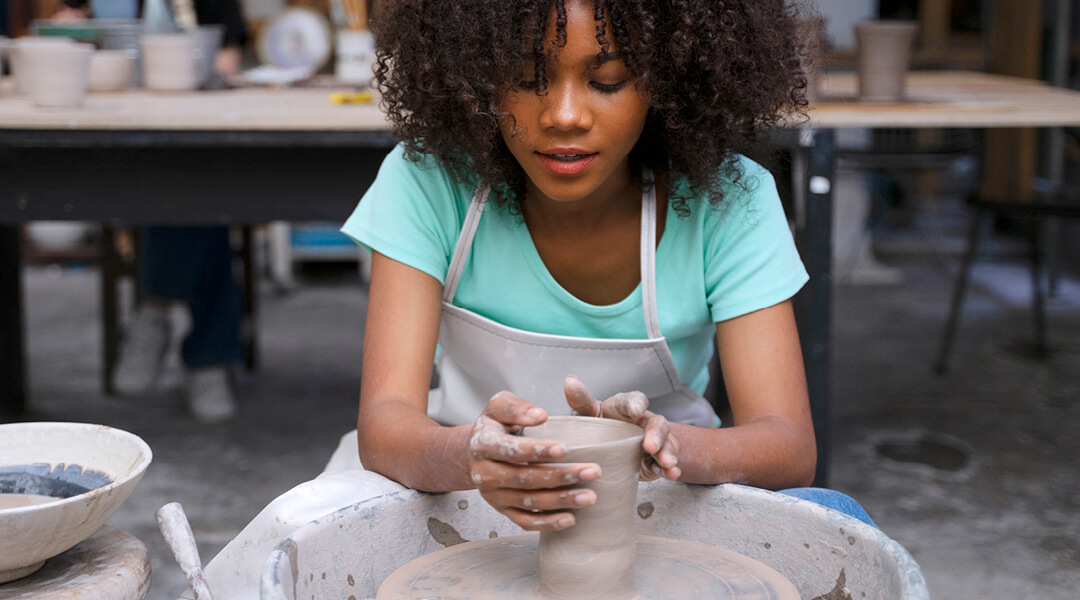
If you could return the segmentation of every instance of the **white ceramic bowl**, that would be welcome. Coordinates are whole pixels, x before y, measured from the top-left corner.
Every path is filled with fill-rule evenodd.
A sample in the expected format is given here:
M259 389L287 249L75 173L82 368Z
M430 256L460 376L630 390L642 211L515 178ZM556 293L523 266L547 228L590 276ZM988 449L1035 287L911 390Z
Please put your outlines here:
M126 50L96 50L92 55L90 61L88 85L88 90L94 92L109 92L122 91L129 86L133 70L134 62Z
M46 560L76 545L97 531L128 497L152 460L152 453L148 445L136 435L103 425L75 423L32 422L0 425L0 492L48 495L64 499L37 505L0 509L0 583L26 576L40 568Z
M35 221L26 225L27 236L34 245L42 249L54 250L69 249L78 245L86 239L90 227L85 222L51 221Z

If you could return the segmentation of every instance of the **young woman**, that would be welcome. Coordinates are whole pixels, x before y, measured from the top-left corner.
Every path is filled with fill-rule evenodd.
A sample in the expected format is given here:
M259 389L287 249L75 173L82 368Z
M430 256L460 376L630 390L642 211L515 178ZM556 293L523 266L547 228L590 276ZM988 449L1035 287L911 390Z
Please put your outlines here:
M743 156L761 131L805 106L794 16L783 0L566 0L432 2L401 0L386 3L375 30L379 46L378 81L399 145L342 230L373 251L356 451L366 470L342 496L342 506L387 490L387 479L424 492L478 488L489 504L528 531L573 527L573 509L599 501L578 483L601 476L594 464L556 464L566 450L560 443L514 435L556 413L574 413L633 421L646 427L644 476L704 484L735 482L776 490L805 486L814 478L815 446L799 341L790 301L806 280L770 173ZM732 426L724 428L703 396L715 336L732 411ZM798 494L867 518L853 500L816 489ZM303 486L275 502L280 506L318 494ZM433 364L438 362L439 386L429 391Z

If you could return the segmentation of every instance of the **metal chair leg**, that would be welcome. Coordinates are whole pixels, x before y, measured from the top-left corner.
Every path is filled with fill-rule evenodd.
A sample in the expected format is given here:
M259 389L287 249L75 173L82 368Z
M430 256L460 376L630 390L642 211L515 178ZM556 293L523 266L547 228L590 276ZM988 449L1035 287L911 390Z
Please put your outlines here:
M1037 218L1033 220L1030 236L1030 251L1033 292L1033 318L1036 355L1040 358L1045 358L1049 353L1046 337L1045 316L1045 303L1042 284L1042 258L1040 244L1040 231L1041 221Z
M948 358L958 327L960 314L969 279L970 271L977 253L980 233L985 211L982 207L976 209L969 228L967 248L954 287L950 307L937 357L933 366L934 373L941 374L946 371Z
M243 266L244 311L245 327L245 364L246 370L251 371L257 370L259 365L257 313L257 279L255 271L254 246L254 238L251 226L246 225L241 228L242 243L240 254Z
M115 393L113 373L119 357L120 332L118 301L118 289L122 268L121 260L116 248L115 228L103 225L101 229L101 296L103 316L102 324L103 330L103 365L102 380L104 393L110 395Z

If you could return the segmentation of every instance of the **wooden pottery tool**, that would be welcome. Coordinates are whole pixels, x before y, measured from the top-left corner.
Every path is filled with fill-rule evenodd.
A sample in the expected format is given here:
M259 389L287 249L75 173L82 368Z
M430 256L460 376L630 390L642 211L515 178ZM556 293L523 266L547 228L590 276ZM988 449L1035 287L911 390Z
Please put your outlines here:
M191 586L196 600L213 600L201 567L201 562L195 540L186 515L181 505L175 501L163 506L155 513L159 528L166 542Z

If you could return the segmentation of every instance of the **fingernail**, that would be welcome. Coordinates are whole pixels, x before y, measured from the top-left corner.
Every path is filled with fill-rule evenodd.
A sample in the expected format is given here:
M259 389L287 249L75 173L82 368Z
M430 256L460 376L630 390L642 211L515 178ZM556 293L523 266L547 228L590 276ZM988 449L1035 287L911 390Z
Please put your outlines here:
M585 480L591 480L599 478L601 474L601 470L598 468L589 467L579 472L580 479Z
M565 529L575 524L575 518L571 515L561 515L555 523L556 529Z
M526 413L526 418L534 421L542 418L546 415L545 411L539 408L530 408Z
M576 506L586 506L596 504L596 494L590 490L583 490L575 493L573 499Z
M553 446L549 449L549 455L553 458L560 458L566 455L566 451L565 446L561 444Z

